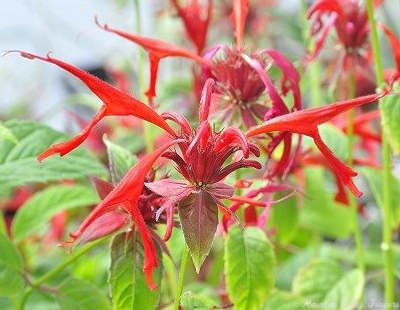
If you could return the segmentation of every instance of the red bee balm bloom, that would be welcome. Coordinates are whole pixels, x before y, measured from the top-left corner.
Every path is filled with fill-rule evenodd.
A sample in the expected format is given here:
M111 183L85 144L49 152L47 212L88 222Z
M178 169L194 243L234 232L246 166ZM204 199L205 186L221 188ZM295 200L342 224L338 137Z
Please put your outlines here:
M162 180L145 184L149 189L158 194L169 198L159 213L164 209L170 209L177 203L181 223L186 242L190 250L197 272L199 270L210 249L218 223L218 205L223 206L221 199L232 197L234 188L221 182L227 175L240 168L246 167L261 168L260 164L256 161L247 159L251 153L259 157L259 152L256 146L249 143L244 135L239 129L231 127L219 132L215 132L207 119L209 111L212 89L214 82L210 78L205 85L199 111L199 125L196 131L192 129L186 119L175 113L162 114L165 118L173 121L180 126L181 132L176 136L184 141L178 144L180 151L167 152L162 155L174 162L179 173L183 176L185 180ZM242 157L227 165L225 163L230 157L238 151L243 153Z

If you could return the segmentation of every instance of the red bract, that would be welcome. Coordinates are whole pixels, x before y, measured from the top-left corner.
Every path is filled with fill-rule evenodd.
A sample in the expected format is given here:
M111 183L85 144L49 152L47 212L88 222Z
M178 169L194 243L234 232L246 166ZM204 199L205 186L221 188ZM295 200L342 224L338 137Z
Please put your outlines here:
M173 145L183 141L178 139L168 143L154 152L145 156L134 165L115 188L111 190L103 200L90 214L83 222L75 233L71 233L72 240L66 244L71 244L79 239L83 242L86 242L103 237L129 224L138 229L142 239L144 250L144 265L143 270L145 274L147 283L152 290L156 288L152 278L152 272L158 265L155 247L149 229L146 224L143 214L139 208L139 198L142 193L144 182L153 164L161 155L164 152Z
M202 5L199 0L188 0L189 3L185 5L180 4L178 0L171 0L171 2L177 11L184 24L187 35L195 45L199 55L201 54L205 46L208 28L210 21L212 10L212 0L206 0L206 4Z
M37 59L54 64L67 71L81 80L96 95L102 100L103 104L92 120L80 134L67 141L53 145L38 156L38 160L41 161L54 154L58 153L62 156L70 152L81 144L88 136L96 124L103 118L107 116L124 116L131 115L152 123L163 129L169 133L174 134L173 129L152 109L140 101L120 91L107 83L84 71L71 65L49 56L45 58L30 53L19 51L9 51L19 53L24 57L30 59Z
M191 59L199 63L203 63L203 59L198 55L188 50L178 46L159 40L129 33L116 29L109 27L107 24L101 25L96 18L96 24L101 28L109 32L114 33L135 43L143 47L147 51L149 55L150 67L150 83L149 88L145 93L148 98L149 102L152 103L153 99L156 95L156 83L159 63L160 59L167 57L181 57Z
M275 131L279 131L295 133L311 137L322 154L330 164L333 170L339 177L343 183L355 196L359 197L363 194L357 188L353 182L351 177L355 177L357 173L340 161L324 143L319 133L318 126L319 125L328 121L334 117L351 109L380 99L389 93L391 89L386 89L381 92L376 94L360 97L355 99L338 102L323 107L296 111L286 115L276 117L265 122L261 125L248 130L245 136L250 137Z

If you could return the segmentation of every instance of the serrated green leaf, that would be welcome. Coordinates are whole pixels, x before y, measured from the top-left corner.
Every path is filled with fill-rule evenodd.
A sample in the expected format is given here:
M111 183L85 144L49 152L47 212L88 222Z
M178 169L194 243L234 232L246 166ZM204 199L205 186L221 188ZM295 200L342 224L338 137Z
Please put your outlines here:
M340 265L336 262L332 260L315 260L304 267L297 273L294 279L292 289L294 293L303 297L308 301L315 303L319 303L323 301L327 294L343 276L343 271Z
M209 253L212 243L214 239L218 222L218 211L216 203L208 193L204 191L200 191L199 193L191 194L179 203L179 216L185 241L188 246L195 268L198 273L206 257Z
M156 309L159 300L160 292L160 286L162 275L162 263L160 251L158 257L159 267L153 272L154 280L159 289L154 290L150 290L147 285L143 271L143 261L144 257L142 243L138 240L139 237L136 233L132 238L128 239L126 233L121 233L113 238L111 249L111 262L109 278L109 282L114 309L123 310L139 309L148 310Z
M10 240L2 233L0 233L0 296L9 296L17 294L21 291L24 286L24 281L22 276L23 264L22 258L18 250Z
M43 182L82 178L89 175L105 176L108 174L102 164L81 147L63 157L53 156L40 163L36 159L37 156L51 145L57 142L66 140L67 136L48 127L42 124L29 121L23 121L11 120L4 123L4 125L19 141L18 145L4 138L0 137L0 190L7 188L19 186L29 183L36 182Z
M347 237L353 232L352 211L353 210L333 201L333 192L327 191L326 180L323 169L318 167L309 167L305 169L306 179L306 189L307 197L305 197L303 205L301 206L300 219L300 225L312 231L332 237Z
M8 140L15 144L18 144L18 138L6 127L1 123L0 124L0 138L3 138Z
M273 247L265 235L263 231L255 227L248 227L244 229L237 227L233 227L228 234L225 247L225 266L227 289L230 298L234 304L235 309L260 309L266 300L273 287L275 275L276 264Z
M80 185L56 185L47 188L37 193L24 203L17 213L13 221L12 228L13 237L17 243L30 234L41 230L49 221L52 217L61 211L84 206L89 206L98 203L99 199L95 191L91 188Z
M306 308L306 304L305 300L300 297L288 292L276 290L273 290L270 295L267 302L262 309L265 310L296 310Z
M109 167L111 175L112 182L114 185L118 184L123 177L129 170L137 161L137 158L131 152L116 144L112 142L105 137L104 136L103 140L107 148Z
M400 115L400 97L396 95L397 96L389 96L383 99L380 105L379 104L381 114L383 131L389 142L392 150L395 155L400 154L400 121L399 123ZM397 91L400 89L400 87L396 87Z
M375 199L378 205L382 206L383 202L383 193L382 188L383 180L383 176L382 172L371 168L364 167L359 169L360 173L365 177ZM390 219L392 227L395 228L400 224L400 200L397 198L400 197L400 180L395 177L391 174L391 180L389 184L391 189L391 193L392 201L391 206L392 210Z
M359 269L354 269L344 275L331 289L327 294L323 301L322 300L322 305L326 305L326 307L331 309L335 308L336 309L349 310L354 309L358 305L362 295L364 284L364 274Z
M66 281L62 284L54 295L55 300L61 309L66 310L93 310L91 309L101 310L106 309L104 310L112 309L104 293L99 289L88 282L78 279L71 278Z
M279 244L284 245L289 243L297 233L299 217L299 210L297 204L296 205L297 199L291 198L276 204L275 204L271 211L268 221L268 226L275 230L274 238Z

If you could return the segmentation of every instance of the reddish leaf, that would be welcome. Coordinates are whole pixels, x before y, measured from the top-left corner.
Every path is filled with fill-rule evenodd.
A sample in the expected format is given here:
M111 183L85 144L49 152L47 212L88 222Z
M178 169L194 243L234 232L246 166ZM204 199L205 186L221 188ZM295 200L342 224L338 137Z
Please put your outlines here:
M209 252L213 241L218 223L218 209L216 204L211 195L201 189L198 193L193 193L179 203L179 215L185 240L191 255L197 272L199 272L200 268Z

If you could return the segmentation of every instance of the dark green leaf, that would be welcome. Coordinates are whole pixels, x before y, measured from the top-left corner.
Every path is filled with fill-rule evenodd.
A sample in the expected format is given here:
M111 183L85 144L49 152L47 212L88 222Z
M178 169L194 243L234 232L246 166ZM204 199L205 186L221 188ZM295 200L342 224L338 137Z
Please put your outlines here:
M105 137L104 136L103 140L106 145L107 149L109 165L110 170L111 174L111 178L114 185L118 184L123 177L134 164L136 163L137 159L131 152L112 142Z
M333 286L340 280L343 275L343 271L339 264L331 260L316 260L301 269L297 274L293 282L293 292L313 302L318 303L322 301Z
M195 193L190 195L179 203L179 215L185 240L191 254L196 271L199 272L200 268L209 252L213 241L218 223L218 212L217 205L209 194L203 190L198 193Z
M97 309L95 310L112 309L106 297L106 294L90 283L79 279L70 278L62 284L54 295L56 301L60 308L64 310L88 310Z
M307 195L304 199L300 214L300 222L302 226L312 231L333 237L347 237L353 232L352 223L352 210L344 205L337 203L335 203L333 199L334 193L327 190L326 180L323 169L318 167L309 167L305 169L306 177L306 191Z
M11 187L20 186L32 182L43 182L82 178L89 175L105 176L107 173L103 165L82 148L77 149L62 158L58 156L53 156L40 163L35 159L39 154L56 142L63 141L67 139L66 135L53 130L47 126L35 122L11 120L4 123L4 125L19 141L18 145L4 138L0 137L0 190Z
M273 248L262 230L255 227L248 227L244 229L238 227L234 227L229 231L225 249L225 265L227 289L230 297L236 309L260 309L265 302L269 294L273 287L276 263Z
M395 155L400 154L400 121L399 123L400 115L400 97L396 95L397 96L389 96L383 99L380 105L379 105L381 113L383 130L384 134L388 138L391 148ZM400 89L398 86L397 91Z
M123 233L114 237L111 247L111 263L109 281L111 291L112 301L115 309L122 310L127 309L136 309L151 310L156 308L158 304L160 293L160 289L162 274L162 263L160 251L158 257L159 266L153 273L155 282L159 287L155 290L150 290L147 285L143 271L143 247L138 234L134 234L134 236L127 240L127 234Z
M73 185L69 186L65 185L56 185L47 188L36 194L26 201L16 215L13 221L12 230L15 241L19 241L21 240L30 234L41 230L49 221L52 217L61 211L73 208L92 205L98 203L99 199L95 191L91 188L80 185Z

